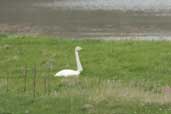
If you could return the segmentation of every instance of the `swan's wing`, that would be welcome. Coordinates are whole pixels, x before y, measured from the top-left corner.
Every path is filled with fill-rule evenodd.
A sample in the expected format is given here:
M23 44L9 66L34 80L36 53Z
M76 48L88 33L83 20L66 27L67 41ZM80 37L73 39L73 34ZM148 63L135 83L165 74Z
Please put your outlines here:
M74 76L78 76L80 74L79 71L78 71L67 69L63 70L62 70L56 73L55 76L60 77L65 77Z

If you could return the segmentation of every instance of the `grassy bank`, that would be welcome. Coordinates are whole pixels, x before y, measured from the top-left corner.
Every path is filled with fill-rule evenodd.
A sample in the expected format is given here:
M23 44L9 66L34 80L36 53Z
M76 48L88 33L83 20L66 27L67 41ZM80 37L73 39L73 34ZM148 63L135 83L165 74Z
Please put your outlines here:
M167 114L171 113L171 97L168 93L170 92L163 93L162 89L167 86L171 86L171 80L170 76L171 72L171 42L165 41L111 41L89 40L73 40L33 37L0 36L0 71L1 83L0 88L1 92L0 96L0 113L12 113L16 114L20 113L39 114L37 113L45 114L49 113L54 114L58 113L63 114L85 114L89 113L96 114L109 114L113 113L118 114L131 114L135 113L140 114ZM79 78L69 78L65 79L55 78L52 76L58 71L65 68L69 68L76 69L74 51L75 46L80 46L84 49L80 52L80 56L84 69ZM33 76L32 69L35 65L37 69L37 74L36 97L33 99L32 90L32 80ZM27 92L23 94L23 88L24 84L22 78L25 66L27 66L28 73L27 86ZM49 78L49 93L44 95L44 82L43 80L45 76ZM6 80L7 75L9 79L8 82L9 90L7 94L6 90L7 83Z

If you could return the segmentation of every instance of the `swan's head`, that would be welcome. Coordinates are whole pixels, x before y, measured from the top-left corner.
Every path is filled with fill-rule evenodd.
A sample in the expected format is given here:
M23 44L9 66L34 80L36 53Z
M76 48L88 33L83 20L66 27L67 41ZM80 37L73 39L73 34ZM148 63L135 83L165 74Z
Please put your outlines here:
M74 49L77 51L83 50L82 49L82 48L78 46Z

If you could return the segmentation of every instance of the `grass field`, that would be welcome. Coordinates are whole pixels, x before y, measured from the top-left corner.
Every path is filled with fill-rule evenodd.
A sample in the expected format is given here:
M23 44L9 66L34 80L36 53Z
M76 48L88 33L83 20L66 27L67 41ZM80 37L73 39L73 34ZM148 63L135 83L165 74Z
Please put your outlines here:
M171 86L171 42L167 41L132 41L128 40L112 41L90 40L78 40L41 37L19 36L7 35L1 35L0 38L0 92L0 114L77 114L152 114L171 114L171 90L169 86ZM74 51L75 46L80 46L84 49L80 52L80 56L84 69L79 78L56 78L52 76L58 71L65 68L69 68L76 69ZM32 70L35 65L37 70L36 85L36 97L33 97L32 91L33 83L32 84L33 75ZM23 93L24 81L23 74L24 70L23 69L27 64L27 91ZM48 94L44 94L44 77L48 78ZM6 90L8 86L8 93ZM8 85L7 84L7 78L8 80Z

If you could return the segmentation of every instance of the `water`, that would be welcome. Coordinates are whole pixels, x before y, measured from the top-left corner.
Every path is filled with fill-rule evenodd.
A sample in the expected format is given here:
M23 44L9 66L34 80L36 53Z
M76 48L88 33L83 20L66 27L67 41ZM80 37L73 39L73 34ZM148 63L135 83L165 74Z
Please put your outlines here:
M72 10L74 9L79 10L113 10L147 10L152 10L156 11L165 10L170 10L171 6L171 1L169 0L135 0L59 0L55 1L52 2L39 4L39 2L38 5L46 7L55 8L69 9Z
M154 39L169 39L170 35L171 27L171 0L11 0L0 0L0 33L11 33L45 35L50 35L66 37L71 38L82 38L86 37L91 38L104 38L108 39L115 38L135 37L141 39L144 37L146 39L150 39L150 35Z

